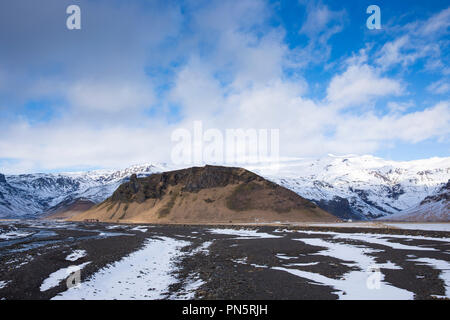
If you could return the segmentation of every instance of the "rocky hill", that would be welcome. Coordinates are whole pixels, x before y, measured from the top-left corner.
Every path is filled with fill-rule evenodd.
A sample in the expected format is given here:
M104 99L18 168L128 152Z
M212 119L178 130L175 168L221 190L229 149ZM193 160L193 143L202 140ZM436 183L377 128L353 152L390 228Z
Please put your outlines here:
M205 166L160 173L143 178L132 175L129 182L123 184L105 201L89 210L72 218L72 220L81 221L88 219L111 222L168 223L195 223L296 222L335 222L336 218L294 192L267 180L245 169L219 166Z

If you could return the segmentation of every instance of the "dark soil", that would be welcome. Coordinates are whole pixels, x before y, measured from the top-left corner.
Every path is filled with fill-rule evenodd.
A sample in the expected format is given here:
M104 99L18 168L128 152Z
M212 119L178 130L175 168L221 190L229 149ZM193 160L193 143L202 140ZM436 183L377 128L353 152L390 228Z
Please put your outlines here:
M111 225L99 223L69 223L55 226L50 222L46 222L37 227L35 222L0 223L0 229L15 229L36 232L33 236L14 241L0 241L0 281L6 281L7 285L0 289L0 299L49 299L67 289L64 281L58 286L43 292L39 291L41 284L52 273L73 263L64 259L74 250L81 249L87 251L87 256L78 260L76 264L91 261L82 271L82 281L87 279L100 269L141 248L146 239L163 236L189 241L189 245L181 249L183 254L179 260L172 262L179 267L176 272L177 283L170 287L168 296L175 296L194 273L204 282L195 292L196 299L338 299L336 289L274 268L283 267L289 262L289 267L320 274L329 278L338 279L355 268L338 259L320 254L322 248L309 245L294 239L307 238L331 239L332 235L309 234L302 232L307 230L391 235L418 235L437 238L450 238L450 233L443 232L389 229L312 227L304 228L294 228L259 226L222 226L228 229L253 229L259 232L279 236L275 238L240 238L234 235L216 234L208 230L221 226L168 225L151 225L146 232L131 229L135 226L121 225L111 230ZM382 269L384 280L394 286L414 293L416 299L432 299L436 296L445 296L445 285L440 272L428 265L418 264L410 259L410 256L449 261L450 242L440 241L390 238L390 241L407 245L434 249L433 251L401 250L375 244L369 244L374 253L369 254L380 264L389 261L402 268L400 270ZM358 241L341 239L340 243L367 247L369 243L358 243ZM212 243L204 251L194 251L207 241ZM48 236L37 237L38 232L48 231ZM280 255L290 257L289 261L282 259ZM307 265L292 267L294 263Z

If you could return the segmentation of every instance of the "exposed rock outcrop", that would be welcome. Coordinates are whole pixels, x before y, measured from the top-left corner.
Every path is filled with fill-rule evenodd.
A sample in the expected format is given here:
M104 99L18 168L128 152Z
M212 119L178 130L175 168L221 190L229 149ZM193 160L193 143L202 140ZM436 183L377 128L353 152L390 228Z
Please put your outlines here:
M203 167L197 167L155 174L141 179L132 174L129 181L120 185L110 198L86 212L76 216L73 220L98 219L102 221L127 222L195 223L266 222L284 221L288 222L315 221L336 221L337 218L326 212L294 192L267 180L245 169L210 165Z

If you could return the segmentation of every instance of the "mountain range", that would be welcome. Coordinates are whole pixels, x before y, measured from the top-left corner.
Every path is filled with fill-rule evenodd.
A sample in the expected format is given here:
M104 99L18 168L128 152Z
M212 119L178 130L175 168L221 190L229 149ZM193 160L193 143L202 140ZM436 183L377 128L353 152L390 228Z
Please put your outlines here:
M138 223L199 223L204 224L229 223L320 222L334 222L338 221L335 216L321 209L316 205L300 196L294 192L243 168L207 165L202 167L194 167L153 174L147 177L139 178L134 173L128 182L124 183L105 201L81 213L75 215L69 220L80 221L92 221Z
M448 221L450 217L448 210L448 183L450 179L450 157L398 162L370 156L358 156L354 155L340 156L329 155L318 159L303 158L281 162L277 165L252 164L243 167L269 180L278 184L313 202L321 208L343 219L352 219L367 220L380 218L397 217L407 220L411 213L417 221L428 212L427 219L430 220L429 212L439 212L439 220ZM16 175L0 175L0 218L35 218L56 210L65 202L70 203L80 199L98 204L111 196L120 185L129 181L131 175L135 174L137 178L147 177L155 173L159 173L176 169L181 169L165 164L144 164L121 170L99 170L86 172L22 174Z
M446 222L450 221L450 181L434 195L428 196L421 201L418 205L395 214L381 218L380 220L399 221L408 221L439 222Z
M0 218L34 218L52 211L58 208L61 203L66 202L73 202L78 199L83 199L98 203L103 201L107 198L123 183L127 181L132 174L136 174L140 177L167 170L167 165L146 164L142 165L132 166L123 170L99 170L83 172L57 173L59 174L47 173L8 175L4 175L0 174Z
M273 181L294 191L307 199L311 200L324 209L343 219L374 219L386 217L415 208L426 198L439 194L450 179L450 157L444 158L435 158L402 162L387 160L368 155L362 156L351 155L345 156L338 156L330 155L319 159L301 159L282 163L278 171L273 173L267 172L267 168L254 168L254 171ZM450 221L450 214L447 210L444 214ZM436 207L442 206L443 202Z

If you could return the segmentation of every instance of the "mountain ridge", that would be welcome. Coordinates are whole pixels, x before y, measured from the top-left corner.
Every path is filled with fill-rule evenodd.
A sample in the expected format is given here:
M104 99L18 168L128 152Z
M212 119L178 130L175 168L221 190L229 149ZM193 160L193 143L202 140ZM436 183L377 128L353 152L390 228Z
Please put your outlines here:
M450 158L434 158L419 160L397 162L366 155L367 156L330 156L318 159L301 159L287 163L283 163L275 174L264 174L265 169L254 168L256 172L275 182L293 190L299 194L342 218L371 219L387 216L406 210L415 206L426 197L436 194L442 186L446 184L450 178ZM336 213L329 208L335 207L347 209Z
M258 222L271 223L279 221L286 222L336 222L336 218L294 192L265 179L252 172L242 168L207 165L203 167L194 167L154 174L147 177L139 178L133 173L128 182L123 183L108 199L94 207L69 219L73 221L94 220L109 222L156 223L247 223Z
M245 167L269 180L279 184L314 202L320 207L343 219L371 219L388 216L416 207L425 198L436 194L450 180L450 158L436 158L398 162L370 156L358 156L354 155L332 156L316 159L304 158L280 162L279 166L259 164L246 165ZM39 217L49 209L68 199L83 198L99 203L107 198L134 173L140 178L156 173L176 169L181 169L165 164L144 164L120 170L97 170L88 172L66 173L51 173L8 175L0 174L0 218L32 218Z
M446 222L450 221L450 179L437 193L437 194L425 197L418 205L390 216L381 218L380 220L395 221L405 221L428 222Z

